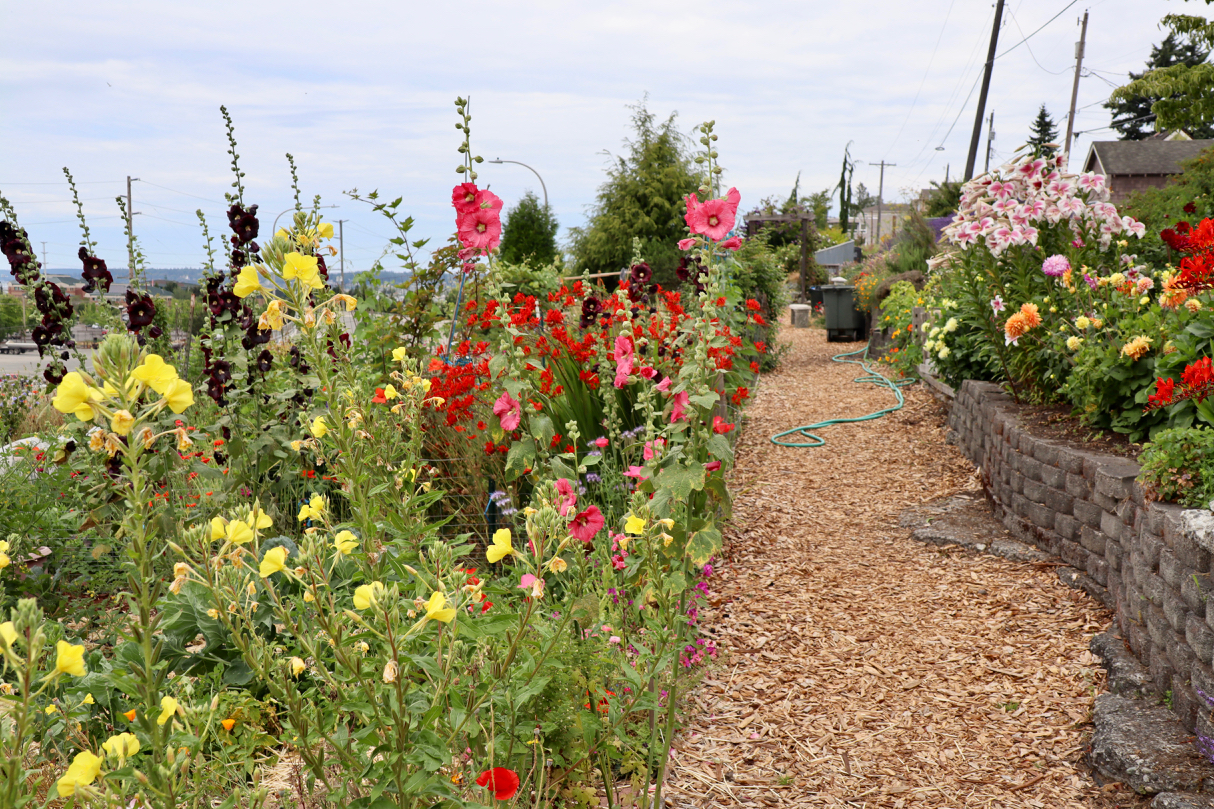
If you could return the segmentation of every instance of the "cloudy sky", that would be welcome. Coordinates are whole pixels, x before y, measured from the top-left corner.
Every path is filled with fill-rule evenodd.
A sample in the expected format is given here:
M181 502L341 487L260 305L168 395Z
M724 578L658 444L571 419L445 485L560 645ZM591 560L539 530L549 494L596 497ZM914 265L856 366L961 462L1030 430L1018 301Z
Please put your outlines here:
M803 190L836 184L844 147L859 161L895 163L884 174L887 200L963 171L995 5L985 0L765 0L761 2L441 2L332 2L253 0L201 3L8 1L4 9L8 33L0 58L0 191L14 203L36 249L45 247L50 267L73 267L79 237L61 167L73 170L100 253L114 268L126 262L115 197L133 176L137 231L153 267L198 266L203 256L195 209L202 208L215 232L224 231L223 194L232 180L219 105L226 104L235 121L248 201L260 203L264 226L291 203L286 151L296 156L303 193L340 206L326 213L344 224L347 271L365 269L382 252L391 225L342 193L352 188L403 197L401 210L417 218L414 234L442 243L454 228L449 196L459 158L453 98L472 97L474 153L528 163L541 173L561 226L580 225L609 160L629 134L630 105L644 98L659 117L677 111L679 128L688 133L705 118L717 121L721 159L746 206L770 194L786 196L799 171ZM1028 136L1028 126L1042 102L1064 130L1081 15L1090 9L1085 77L1080 82L1077 155L1085 154L1092 139L1113 139L1102 102L1129 70L1139 70L1162 34L1157 21L1168 12L1202 13L1205 5L1166 0L1007 0L988 106L995 113L996 155L1006 157ZM482 165L480 177L510 204L528 189L540 190L534 175L519 165ZM860 164L854 178L875 190L879 168Z

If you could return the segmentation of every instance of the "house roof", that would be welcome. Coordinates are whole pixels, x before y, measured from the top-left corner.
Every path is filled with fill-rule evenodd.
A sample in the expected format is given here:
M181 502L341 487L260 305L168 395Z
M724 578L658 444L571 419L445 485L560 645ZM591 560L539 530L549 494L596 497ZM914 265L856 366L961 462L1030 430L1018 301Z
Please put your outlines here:
M1198 156L1201 152L1214 146L1214 139L1190 140L1152 140L1097 142L1092 144L1084 164L1085 172L1094 170L1098 167L1106 175L1165 175L1181 173L1180 163Z

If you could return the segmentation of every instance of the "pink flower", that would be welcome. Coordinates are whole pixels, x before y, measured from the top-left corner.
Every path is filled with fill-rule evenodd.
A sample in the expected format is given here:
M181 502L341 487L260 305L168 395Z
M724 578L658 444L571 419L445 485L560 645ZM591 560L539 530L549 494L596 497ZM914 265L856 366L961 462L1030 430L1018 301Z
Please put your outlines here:
M706 471L711 472L716 471L720 469L722 465L720 461L713 461L705 464Z
M585 543L591 542L604 525L604 518L597 506L591 505L585 510L574 516L568 527L571 536Z
M473 211L459 216L457 220L458 234L461 244L465 247L488 252L494 249L500 244L502 229L499 211L489 208L476 207Z
M700 203L694 193L689 195L685 199L687 210L685 221L693 234L701 234L715 241L723 240L735 225L737 208L740 201L740 194L735 188L731 188L724 199L712 199Z
M1042 267L1042 271L1045 275L1053 277L1061 277L1071 268L1067 257L1059 254L1051 256L1045 260Z
M500 212L503 207L503 203L502 199L487 189L483 189L478 191L475 201L477 209Z
M452 203L458 214L463 214L470 213L477 208L478 196L479 191L475 183L465 182L454 187L452 194Z
M735 429L735 424L727 423L717 414L713 419L713 432L717 434L726 434Z
M555 481L556 489L560 497L559 512L561 516L566 516L571 509L576 505L577 499L577 495L568 479L560 478Z
M631 465L625 473L624 471L624 476L631 477L639 480L643 480L647 479L647 475L645 473L644 467L641 466Z
M691 250L695 245L697 241L693 238L689 238L678 241L678 248L681 250Z
M517 589L530 590L533 597L542 598L545 584L544 580L528 573L522 576Z
M674 394L672 398L672 410L670 418L670 423L686 419L685 408L689 401L689 394L685 391Z
M667 392L672 382L672 378L668 376L655 386L658 391Z
M594 444L601 449L606 448L609 444L609 440L605 437L602 437L595 439Z
M651 367L645 367L641 368L639 372L642 377L648 380L653 379L657 374L656 370Z
M728 250L737 251L742 245L742 238L735 236L720 242L719 247Z
M628 384L628 379L634 367L633 345L630 339L623 335L616 337L614 348L614 357L617 364L614 385L618 390Z
M665 439L659 438L652 441L647 441L644 446L643 451L643 459L646 461L652 460L655 456L663 451L665 446Z
M505 432L510 432L518 428L521 420L521 404L511 396L508 392L504 392L495 403L493 407L493 414L499 417L501 427Z

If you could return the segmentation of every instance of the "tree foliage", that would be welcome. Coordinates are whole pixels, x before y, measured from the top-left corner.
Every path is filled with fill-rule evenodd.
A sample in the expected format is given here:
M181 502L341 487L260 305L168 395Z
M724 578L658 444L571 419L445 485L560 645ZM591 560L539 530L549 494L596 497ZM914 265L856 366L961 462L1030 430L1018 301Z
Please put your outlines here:
M1195 137L1207 138L1214 136L1214 129L1210 125L1214 120L1214 65L1206 61L1214 44L1214 22L1200 16L1169 14L1163 18L1162 25L1170 29L1170 33L1161 45L1154 47L1145 74L1130 74L1131 82L1113 92L1106 107L1113 111L1115 119L1114 126L1122 135L1122 139L1139 139L1150 134L1143 125L1151 122L1133 119L1155 114L1155 129L1184 129Z
M933 180L930 184L932 192L927 201L924 213L924 217L931 218L941 217L954 214L957 210L960 202L962 181L946 181L942 183Z
M1058 152L1057 140L1058 134L1058 128L1053 119L1049 114L1044 103L1042 104L1036 117L1030 127L1031 135L1027 142L1032 148L1035 156L1048 158L1052 157Z
M701 178L694 168L687 139L675 128L676 112L660 123L643 101L632 108L633 139L626 141L627 153L615 159L607 171L607 181L599 188L585 227L570 229L570 247L577 271L594 273L618 271L629 266L633 252L633 239L639 239L642 254L655 272L656 280L666 285L672 284L680 255L676 242L686 236L684 197L698 189Z
M502 260L512 264L528 263L537 266L549 265L556 260L558 253L556 238L558 223L550 209L545 207L530 189L506 214L504 219L500 255Z

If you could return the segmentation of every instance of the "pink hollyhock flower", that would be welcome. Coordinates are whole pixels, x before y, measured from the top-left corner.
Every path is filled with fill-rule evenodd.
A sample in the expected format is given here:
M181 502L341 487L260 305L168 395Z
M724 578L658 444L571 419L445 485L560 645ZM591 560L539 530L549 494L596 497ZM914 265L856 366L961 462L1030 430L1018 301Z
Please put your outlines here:
M585 543L591 542L604 525L604 518L597 506L591 505L585 510L577 514L569 524L569 531L571 536Z
M685 391L674 394L672 398L672 410L670 418L670 423L676 423L674 422L686 419L685 408L689 401L689 394Z
M724 249L734 251L738 250L742 245L742 239L736 236L725 240L720 243L719 246Z
M647 479L647 475L645 473L644 467L641 466L631 465L625 473L624 471L624 476L634 478L638 480L643 480Z
M663 451L665 446L665 439L659 438L652 441L647 441L644 446L643 451L643 459L646 461L652 460L655 456Z
M689 238L678 241L678 248L685 251L692 249L695 245L697 241L693 238Z
M503 207L503 203L502 199L487 189L478 191L475 201L477 209L500 212Z
M505 391L493 405L493 414L499 417L501 427L505 432L510 432L518 428L521 420L521 404Z
M601 449L606 448L609 444L609 440L605 437L600 437L595 439L594 443L597 447Z
M628 378L634 368L633 342L623 334L616 338L614 348L614 357L617 364L614 387L619 389L628 384Z
M473 211L477 208L479 190L475 184L470 182L465 182L454 187L452 194L452 203L458 214L465 214Z
M571 509L576 505L577 499L577 495L568 479L560 478L555 481L555 487L560 498L559 507L559 512L561 516L566 516Z
M488 252L494 249L500 244L502 229L499 211L488 208L479 207L468 213L460 215L457 220L458 234L461 244L465 247Z
M736 222L736 213L741 194L735 188L731 188L724 199L710 199L700 204L694 192L685 198L687 209L685 220L692 233L703 235L715 241L719 241L725 238Z
M530 590L533 597L542 598L544 590L545 583L542 578L538 578L532 574L528 573L522 576L517 589Z
M672 382L672 378L668 376L655 386L658 391L667 392Z
M642 377L648 380L653 379L657 374L656 370L651 367L643 367L639 372Z
M722 465L720 461L713 461L705 464L706 471L711 472L716 471L720 469Z

